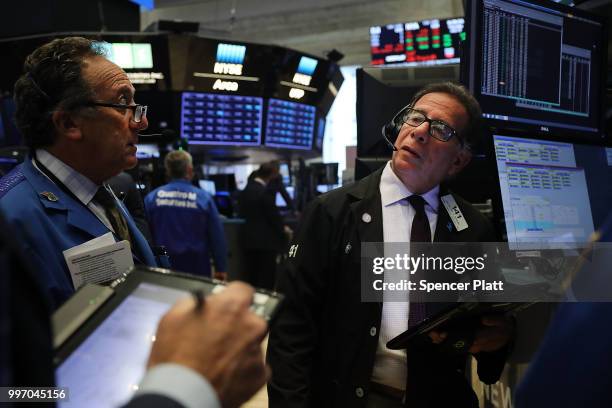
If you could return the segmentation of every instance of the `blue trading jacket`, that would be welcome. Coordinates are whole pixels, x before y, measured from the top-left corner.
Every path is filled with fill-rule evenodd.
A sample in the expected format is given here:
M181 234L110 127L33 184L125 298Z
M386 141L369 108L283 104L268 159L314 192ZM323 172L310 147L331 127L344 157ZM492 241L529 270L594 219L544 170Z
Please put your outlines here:
M211 253L217 270L227 272L227 252L222 223L212 197L205 191L192 185L189 181L177 179L152 191L145 198L145 209L156 245L161 245L165 246L170 256L170 261L174 269L199 275L207 276L211 275L210 263Z
M74 293L74 287L63 255L63 251L109 232L106 226L88 209L65 192L34 167L29 156L25 161L0 180L0 210L15 232L15 238L34 267L34 271L41 287L47 291L54 309L58 307ZM133 220L121 202L117 201L126 219L133 242L132 252L136 263L143 263L152 266L157 266L155 258L148 244L136 226Z

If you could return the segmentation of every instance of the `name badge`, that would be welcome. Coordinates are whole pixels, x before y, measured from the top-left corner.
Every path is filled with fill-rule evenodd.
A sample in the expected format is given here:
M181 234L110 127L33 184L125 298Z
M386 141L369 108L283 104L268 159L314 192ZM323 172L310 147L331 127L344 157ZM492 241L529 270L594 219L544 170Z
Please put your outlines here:
M441 200L455 227L457 231L461 231L468 228L468 225L465 219L454 198L451 194L447 195L443 196L442 195Z

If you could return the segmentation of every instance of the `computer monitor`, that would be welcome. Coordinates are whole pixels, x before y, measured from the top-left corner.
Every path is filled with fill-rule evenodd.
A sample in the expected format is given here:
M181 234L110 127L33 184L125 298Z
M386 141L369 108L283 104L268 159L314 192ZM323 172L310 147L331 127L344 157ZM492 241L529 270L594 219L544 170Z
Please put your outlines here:
M216 189L215 182L211 180L199 180L198 183L200 188L204 190L213 196L216 194Z
M416 22L392 24L381 26L374 26L370 28L370 33L372 65L380 65L401 64L410 66L419 65L435 65L459 62L459 52L460 42L465 40L464 21L462 17L446 19L430 19Z
M280 163L279 170L280 176L281 174L282 180L284 185L288 185L291 184L291 176L290 167L288 163Z
M316 108L314 106L271 98L268 104L266 129L265 134L265 146L274 147L309 150L312 148L315 125Z
M586 12L549 1L533 0L469 0L466 11L467 47L462 54L466 57L461 62L469 64L463 72L467 85L483 107L483 115L489 126L497 128L528 131L532 134L545 133L577 141L588 139L597 141L603 139L603 92L605 85L606 32L604 19Z
M152 159L160 157L159 147L157 145L149 144L137 144L137 150L136 157L139 159Z
M334 185L338 184L339 180L338 173L338 163L327 163L315 162L308 165L312 169L314 181L316 185Z
M261 134L263 103L262 98L251 96L188 92L183 92L181 100L181 136L187 138L190 144L213 145L225 145L258 146L261 142Z
M120 67L126 69L149 69L154 67L153 58L152 46L150 43L110 42L95 41L94 44L105 52L106 57Z
M280 192L277 192L275 198L275 204L276 206L281 208L285 208L289 207L288 203L286 202ZM294 187L290 186L285 189L292 200L296 199L294 195L295 193Z
M218 193L223 191L231 193L231 192L236 191L237 187L235 175L234 173L229 173L225 174L210 174L206 177L213 182Z
M565 248L586 243L595 229L601 226L611 207L612 195L612 149L590 145L514 137L496 133L493 138L508 242L516 249L527 248L546 249Z

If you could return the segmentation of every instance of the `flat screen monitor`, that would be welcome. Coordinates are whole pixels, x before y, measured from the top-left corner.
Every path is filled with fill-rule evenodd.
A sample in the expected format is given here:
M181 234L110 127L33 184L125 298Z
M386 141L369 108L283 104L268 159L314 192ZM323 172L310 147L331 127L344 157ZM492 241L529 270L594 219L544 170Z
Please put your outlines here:
M136 157L139 159L152 159L160 157L159 147L157 145L147 144L137 144L137 150Z
M221 192L231 192L236 191L237 187L235 175L234 173L230 173L226 174L210 174L206 177L214 183L217 193L221 195Z
M290 167L288 163L281 163L279 167L279 171L284 185L289 185L291 181Z
M468 64L466 83L483 107L483 115L490 127L545 133L578 141L587 139L596 140L603 138L603 92L605 85L606 30L603 18L553 2L536 0L469 0L466 12L469 48L464 53Z
M284 208L289 207L288 202L287 204L280 192L277 192L275 198L275 204L277 207ZM290 198L293 200L295 199L294 193L295 193L294 187L290 186L285 188Z
M338 184L339 180L338 173L338 163L327 163L316 162L308 164L312 170L316 185L334 185Z
M95 42L95 45L104 50L104 52L108 59L116 64L120 67L126 69L150 69L154 67L153 58L152 47L150 43L108 42Z
M183 92L181 100L181 135L186 138L190 144L213 145L230 145L253 146L260 145L262 120L263 102L261 97L234 95L188 92Z
M515 137L499 135L493 135L502 202L508 242L514 245L515 249L528 248L545 249L566 248L575 244L587 243L594 230L600 226L609 212L612 196L612 149L603 147Z
M316 151L321 152L323 151L323 147L325 131L326 123L326 119L324 116L320 116L317 120L317 127L315 139L314 148Z
M370 33L372 65L391 65L395 64L412 65L435 65L459 62L459 54L460 42L465 40L464 21L462 17L446 19L432 19L414 22L392 24L381 26L374 26L370 28Z
M216 189L215 182L211 180L199 180L198 183L200 188L204 190L213 196L216 194Z
M271 98L268 104L266 129L265 134L265 146L274 147L309 150L312 148L315 124L316 110L314 106Z

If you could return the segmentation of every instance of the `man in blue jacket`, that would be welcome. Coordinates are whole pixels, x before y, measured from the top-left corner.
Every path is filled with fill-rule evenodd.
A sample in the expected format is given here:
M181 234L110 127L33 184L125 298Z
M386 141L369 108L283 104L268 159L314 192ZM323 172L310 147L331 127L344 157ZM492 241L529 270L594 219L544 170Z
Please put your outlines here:
M227 253L223 228L218 212L212 197L205 191L192 185L193 173L192 155L185 151L179 150L168 153L164 161L167 176L170 182L150 192L145 198L145 209L155 243L166 247L173 268L181 271L211 277L210 259L212 254L215 267L215 278L225 280L227 268Z
M90 40L76 37L55 40L36 49L24 62L24 73L15 84L16 122L30 151L24 162L0 180L0 209L16 232L15 238L33 265L39 283L48 293L53 309L62 304L75 290L64 256L63 251L112 231L116 241L129 240L134 262L155 266L156 260L150 248L125 208L104 183L107 179L137 164L136 147L139 132L147 127L146 106L134 103L135 89L122 69L104 57L103 53Z

